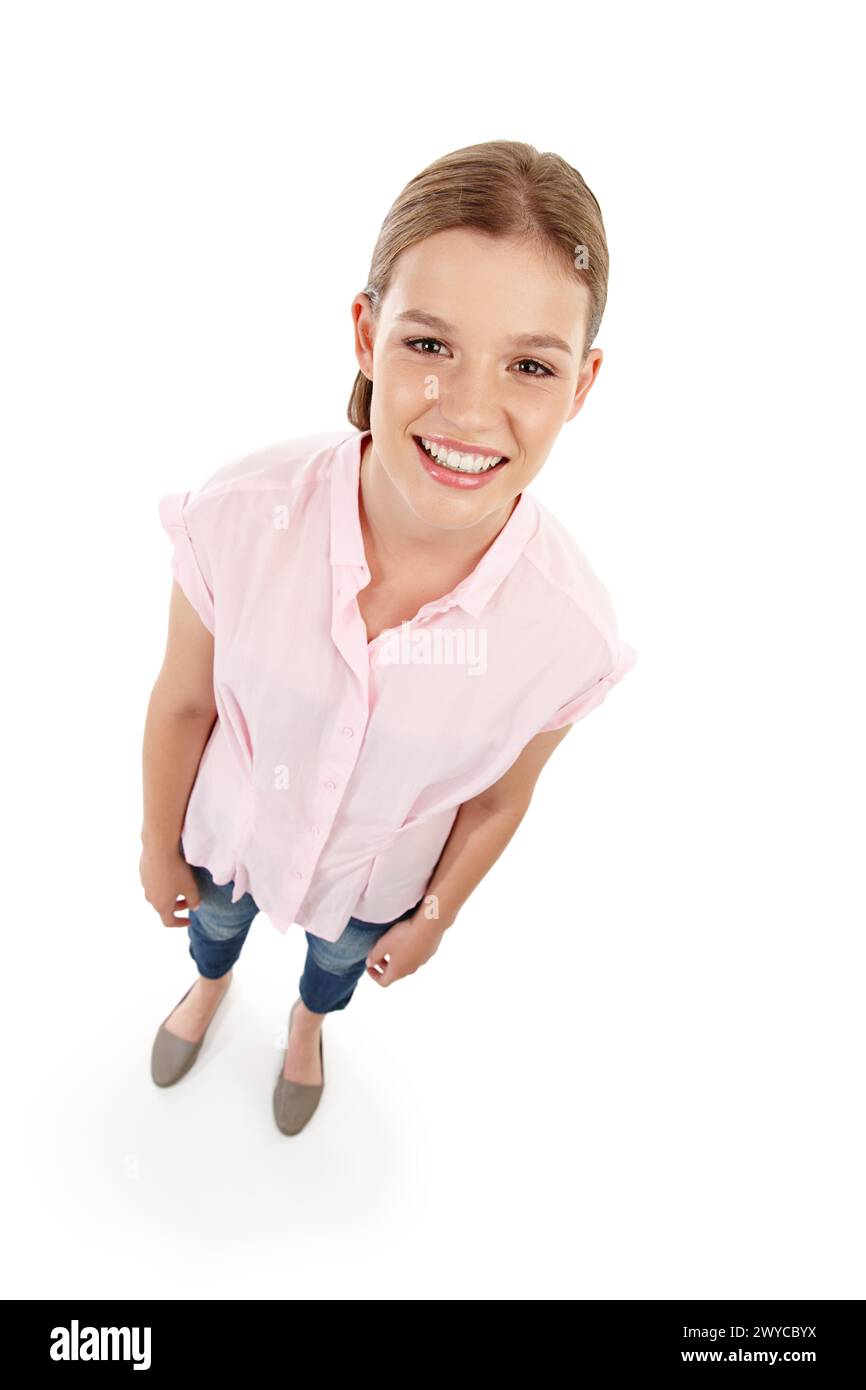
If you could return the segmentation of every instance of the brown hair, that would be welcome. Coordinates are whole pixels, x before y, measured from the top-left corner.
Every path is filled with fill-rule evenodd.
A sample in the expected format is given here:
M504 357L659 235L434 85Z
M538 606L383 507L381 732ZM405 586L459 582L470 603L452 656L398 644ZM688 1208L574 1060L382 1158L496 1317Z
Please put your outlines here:
M579 172L554 152L541 153L527 143L498 140L463 147L437 159L409 182L388 211L377 240L364 293L369 296L375 321L400 253L437 232L459 227L475 228L497 236L517 236L533 240L589 289L590 315L584 348L584 360L599 329L607 297L609 256L600 206ZM351 423L361 430L369 430L373 383L359 370L346 412Z

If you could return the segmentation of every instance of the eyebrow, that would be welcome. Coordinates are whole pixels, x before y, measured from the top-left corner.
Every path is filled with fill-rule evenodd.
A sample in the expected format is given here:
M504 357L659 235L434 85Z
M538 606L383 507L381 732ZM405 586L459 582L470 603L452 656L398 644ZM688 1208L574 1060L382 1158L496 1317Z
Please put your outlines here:
M512 336L511 342L514 346L529 349L556 349L573 357L573 349L564 339L555 334L536 332ZM411 309L396 315L395 322L411 321L421 323L445 335L454 335L457 331L455 327L439 317L426 311L418 309Z

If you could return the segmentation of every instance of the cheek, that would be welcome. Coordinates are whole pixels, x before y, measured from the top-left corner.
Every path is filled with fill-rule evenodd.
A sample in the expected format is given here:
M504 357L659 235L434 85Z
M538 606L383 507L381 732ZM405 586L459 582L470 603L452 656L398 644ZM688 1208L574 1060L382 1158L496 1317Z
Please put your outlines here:
M519 427L529 441L538 446L555 437L561 426L564 415L566 397L565 392L556 392L544 390L523 393L524 397L514 408L515 417L520 423Z
M436 397L437 391L435 366L428 362L420 363L393 360L386 363L378 373L376 379L387 402L388 413L415 416L422 412L428 402Z

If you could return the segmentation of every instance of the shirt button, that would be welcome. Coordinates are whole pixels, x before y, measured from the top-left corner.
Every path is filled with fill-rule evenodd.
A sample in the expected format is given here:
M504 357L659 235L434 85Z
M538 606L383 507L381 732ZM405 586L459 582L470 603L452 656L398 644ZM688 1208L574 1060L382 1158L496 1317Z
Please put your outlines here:
M319 827L316 825L310 825L310 833L315 836L319 834Z
M297 870L293 870L292 875L294 878L299 879L303 877L301 871Z
M331 791L336 790L336 785L332 780L327 780L324 784L325 788Z
M345 736L350 737L353 735L353 728L349 726L343 726L342 732Z

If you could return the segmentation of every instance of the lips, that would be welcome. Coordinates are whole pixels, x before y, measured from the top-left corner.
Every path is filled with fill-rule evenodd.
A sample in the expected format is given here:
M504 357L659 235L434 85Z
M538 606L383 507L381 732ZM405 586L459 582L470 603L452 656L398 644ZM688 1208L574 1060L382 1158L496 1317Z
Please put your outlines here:
M449 467L435 459L427 452L421 441L421 437L412 435L419 461L427 475L437 484L459 490L475 490L486 486L510 461L508 457L503 457L498 464L476 471L464 471Z
M509 457L483 447L460 447L455 441L412 435L415 442L432 461L440 467L448 468L452 471L472 475L477 472L485 472L509 461ZM472 466L458 467L449 462L451 454L457 455L461 462L465 464L471 462ZM491 463L494 458L498 463Z
M501 451L489 446L472 444L447 436L441 436L433 434L425 436L421 435L416 437L429 444L444 448L448 453L452 451L458 454L465 454L472 458L509 458Z

